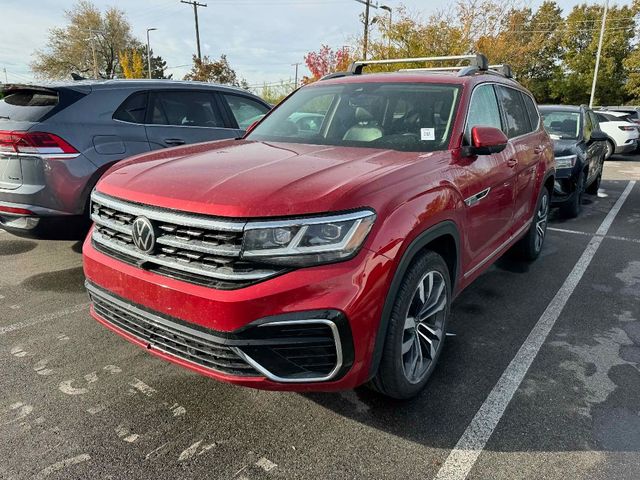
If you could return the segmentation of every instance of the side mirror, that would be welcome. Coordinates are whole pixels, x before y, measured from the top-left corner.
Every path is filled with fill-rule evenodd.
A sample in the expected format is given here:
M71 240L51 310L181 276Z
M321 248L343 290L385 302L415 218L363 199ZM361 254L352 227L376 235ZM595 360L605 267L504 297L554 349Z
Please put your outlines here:
M466 156L488 155L501 152L507 147L508 139L502 130L492 127L477 126L472 128L471 133L471 146L466 147Z
M590 139L593 141L604 141L608 140L608 136L602 131L600 130L593 130Z

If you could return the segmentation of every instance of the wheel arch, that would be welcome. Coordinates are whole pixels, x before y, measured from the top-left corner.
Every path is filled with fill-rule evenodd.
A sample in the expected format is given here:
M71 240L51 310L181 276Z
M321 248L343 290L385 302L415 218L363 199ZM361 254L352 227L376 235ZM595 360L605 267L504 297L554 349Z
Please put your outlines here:
M426 250L434 251L442 256L449 270L452 289L454 296L457 289L461 263L460 235L456 224L450 220L445 220L425 230L414 239L405 250L397 265L385 299L379 324L376 335L369 372L369 378L373 378L377 372L382 356L390 317L394 302L401 283L409 267L418 254Z

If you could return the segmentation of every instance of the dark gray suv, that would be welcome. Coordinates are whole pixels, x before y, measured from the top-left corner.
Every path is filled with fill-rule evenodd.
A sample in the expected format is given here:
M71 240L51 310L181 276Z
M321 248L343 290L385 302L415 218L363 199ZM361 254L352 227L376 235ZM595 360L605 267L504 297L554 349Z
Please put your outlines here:
M4 85L0 102L0 226L15 233L36 234L67 229L70 225L81 224L86 215L89 195L100 176L112 165L123 158L161 148L238 137L254 122L269 111L270 106L260 98L240 89L206 83L159 80L107 80L103 81L80 81L39 85Z

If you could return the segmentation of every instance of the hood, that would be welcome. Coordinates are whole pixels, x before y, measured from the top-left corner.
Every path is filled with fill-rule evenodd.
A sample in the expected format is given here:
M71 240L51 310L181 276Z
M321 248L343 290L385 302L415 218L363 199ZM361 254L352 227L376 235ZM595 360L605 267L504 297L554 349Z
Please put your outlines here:
M577 146L578 140L555 139L553 140L554 146L554 156L563 156L572 155L577 153Z
M372 185L376 178L407 167L434 153L426 154L375 149L245 141L240 140L208 143L152 152L119 163L99 182L97 189L103 193L127 200L168 208L220 216L243 217L282 216L325 212L352 208L374 206L360 201L354 191L364 184ZM437 162L424 162L432 165Z

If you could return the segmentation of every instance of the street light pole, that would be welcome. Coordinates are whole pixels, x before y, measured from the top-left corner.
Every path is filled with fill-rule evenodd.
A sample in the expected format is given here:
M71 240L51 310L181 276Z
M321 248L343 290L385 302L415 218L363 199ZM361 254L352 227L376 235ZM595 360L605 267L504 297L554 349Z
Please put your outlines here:
M606 16L607 18L609 0L605 0L604 9L602 20L597 52L596 56L596 60L593 79L589 105L590 108L593 107L595 92L600 61L603 42L605 32Z
M386 5L381 5L380 8L387 11L389 14L388 33L387 31L388 43L388 49L387 58L389 58L391 53L391 29L393 24L392 21L392 8Z
M151 60L150 47L150 43L149 32L157 30L157 28L147 28L146 30L147 42L147 53L148 73L148 78L152 80Z

